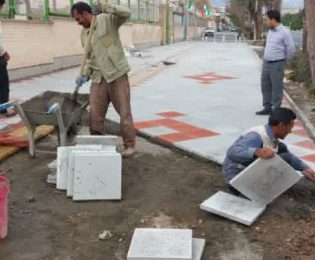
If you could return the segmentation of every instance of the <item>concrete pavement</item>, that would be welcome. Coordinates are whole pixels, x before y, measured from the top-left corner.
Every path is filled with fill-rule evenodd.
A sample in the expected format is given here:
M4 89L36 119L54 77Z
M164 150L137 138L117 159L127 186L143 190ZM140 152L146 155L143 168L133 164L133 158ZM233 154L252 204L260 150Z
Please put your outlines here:
M248 128L266 123L267 117L256 116L255 111L261 109L260 78L261 62L249 46L244 43L185 42L173 45L148 49L142 58L129 58L132 69L130 76L132 87L132 106L136 128L143 133L164 142L168 143L186 151L222 164L226 150L237 137ZM72 92L74 88L74 79L78 72L78 68L75 68L11 84L11 98L27 99L47 90L67 92ZM315 147L299 120L293 132L286 140L291 150L315 168ZM161 61L168 58L177 61L176 65L167 66L161 65ZM111 107L108 114L109 119L118 122L119 118ZM83 86L80 91L85 93L89 91L88 86ZM6 123L2 121L1 128Z

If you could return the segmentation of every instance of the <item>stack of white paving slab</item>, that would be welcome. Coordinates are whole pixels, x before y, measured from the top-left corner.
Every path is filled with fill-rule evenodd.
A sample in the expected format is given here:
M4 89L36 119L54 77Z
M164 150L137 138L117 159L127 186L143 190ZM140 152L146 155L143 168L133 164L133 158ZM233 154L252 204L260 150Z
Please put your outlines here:
M68 197L72 197L74 201L95 200L117 200L121 199L121 178L122 164L121 155L116 151L117 141L117 136L77 136L77 146L72 146L58 147L57 154L57 175L56 188L62 190L66 190Z
M230 185L232 186L248 198L246 199L219 191L207 200L202 203L200 207L204 210L246 225L252 225L264 211L267 205L303 178L302 174L296 171L280 157L277 155L271 159L266 160L262 159L257 160L230 181Z
M205 240L193 238L191 229L169 229L147 228L137 228L134 232L126 260L201 260L205 245Z

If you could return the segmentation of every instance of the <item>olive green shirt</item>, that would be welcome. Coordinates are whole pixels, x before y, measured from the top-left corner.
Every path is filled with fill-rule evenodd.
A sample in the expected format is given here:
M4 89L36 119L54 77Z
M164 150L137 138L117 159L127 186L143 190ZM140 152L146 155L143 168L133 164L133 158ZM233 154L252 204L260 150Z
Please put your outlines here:
M131 12L128 8L120 6L111 6L111 9L110 13L103 13L97 16L95 30L92 39L90 56L84 69L84 76L90 77L94 83L100 83L102 77L109 83L126 74L130 71L129 65L124 53L119 35L119 27L129 19ZM85 46L90 29L82 28L81 39L83 47ZM107 12L108 8L104 6L104 12Z

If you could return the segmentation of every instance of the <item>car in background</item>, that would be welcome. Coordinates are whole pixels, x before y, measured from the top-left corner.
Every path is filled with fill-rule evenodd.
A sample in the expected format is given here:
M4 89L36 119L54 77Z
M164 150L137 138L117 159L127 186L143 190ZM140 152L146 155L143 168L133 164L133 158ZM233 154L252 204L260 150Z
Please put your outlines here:
M203 32L203 36L204 38L207 37L214 37L216 31L214 27L208 27L206 28L205 28Z

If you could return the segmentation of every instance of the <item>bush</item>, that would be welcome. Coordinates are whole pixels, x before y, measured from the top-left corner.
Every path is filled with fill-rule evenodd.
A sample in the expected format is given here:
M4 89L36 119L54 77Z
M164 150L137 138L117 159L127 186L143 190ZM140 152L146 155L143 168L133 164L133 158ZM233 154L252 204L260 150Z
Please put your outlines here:
M311 88L312 84L311 73L310 67L308 54L307 53L302 51L303 50L297 50L293 57L288 61L288 65L289 69L291 69L295 72L293 78L293 80L300 82L304 82L306 87Z

